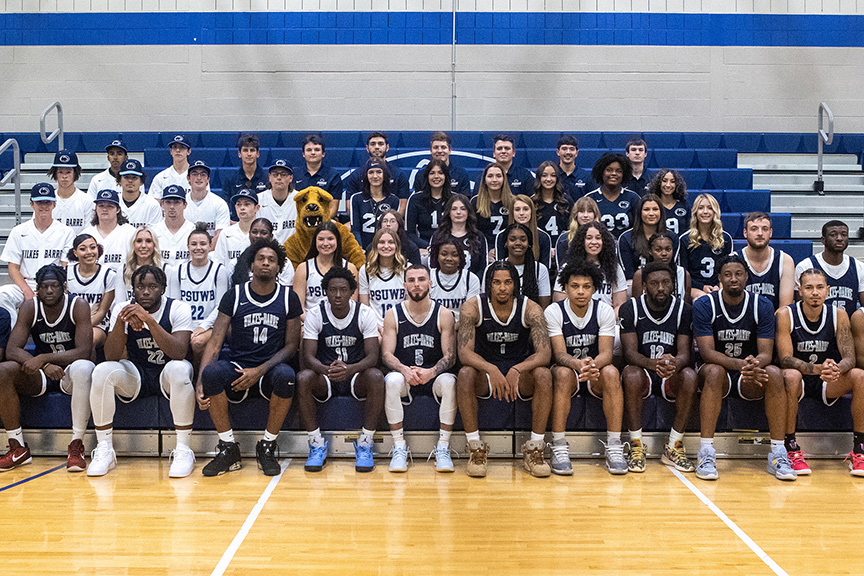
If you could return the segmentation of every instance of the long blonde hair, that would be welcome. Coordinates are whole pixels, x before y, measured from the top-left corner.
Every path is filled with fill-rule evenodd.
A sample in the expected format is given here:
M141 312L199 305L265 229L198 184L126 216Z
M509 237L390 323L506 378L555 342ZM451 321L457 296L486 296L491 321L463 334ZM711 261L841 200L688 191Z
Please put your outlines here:
M513 196L513 205L515 209L515 201L520 202L529 206L531 214L529 223L525 225L530 229L533 236L533 252L535 261L539 261L539 246L536 208L534 202L526 195L520 195ZM514 209L511 209L509 213L508 224L512 224L515 223L515 218Z
M393 264L392 271L394 275L402 276L407 266L407 262L401 251L401 242L398 234L391 233L389 230L379 229L375 234L368 250L366 268L367 277L375 276L379 274L381 270L377 246L381 237L385 234L389 235L393 240L396 246L395 253L393 257Z
M142 226L136 232L131 241L131 245L126 258L123 277L126 285L131 285L131 278L136 269L145 264L151 264L158 268L162 269L161 255L158 238L148 226ZM150 234L153 242L154 252L152 262L139 262L135 250L135 241L141 232L146 232Z
M491 203L490 192L486 186L485 179L489 170L493 168L497 168L501 170L503 176L503 180L501 192L501 201L503 205L508 211L512 210L513 200L513 196L507 178L507 172L500 164L493 162L486 166L478 183L477 201L476 202L478 215L488 219L491 215Z
M724 245L723 230L720 208L718 202L711 194L703 193L698 196L693 203L693 207L691 212L690 227L688 234L688 249L696 249L702 240L697 213L700 202L704 200L708 202L714 214L707 244L715 251L719 250Z
M568 232L568 245L570 244L578 231L579 227L577 216L578 212L593 212L595 216L594 221L600 221L600 213L598 205L591 197L583 196L575 202L571 211L571 215Z

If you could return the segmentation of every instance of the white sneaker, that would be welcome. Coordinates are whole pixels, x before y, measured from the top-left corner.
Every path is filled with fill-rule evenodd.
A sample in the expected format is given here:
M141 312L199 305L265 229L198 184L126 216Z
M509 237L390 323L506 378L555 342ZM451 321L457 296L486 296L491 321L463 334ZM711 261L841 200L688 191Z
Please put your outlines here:
M91 454L91 462L87 469L87 476L92 476L96 477L105 475L116 466L116 454L112 445L105 442L98 444Z
M194 469L195 457L194 453L189 447L182 445L178 445L171 453L169 457L170 462L173 458L169 471L169 478L181 478L189 476Z

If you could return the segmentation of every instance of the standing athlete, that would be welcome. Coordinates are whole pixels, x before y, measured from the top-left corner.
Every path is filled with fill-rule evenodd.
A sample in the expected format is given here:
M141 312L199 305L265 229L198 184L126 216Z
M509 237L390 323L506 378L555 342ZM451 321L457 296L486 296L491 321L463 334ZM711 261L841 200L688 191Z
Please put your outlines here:
M838 220L832 220L822 225L821 240L825 250L821 253L805 259L798 263L795 270L796 288L800 282L800 277L804 270L814 268L824 272L829 289L826 303L843 308L850 317L859 305L864 305L864 263L844 253L849 244L849 232L846 224Z
M748 267L748 281L746 289L752 293L765 296L776 310L792 303L795 289L795 272L793 258L782 251L772 248L769 244L773 233L770 215L762 212L754 212L747 215L744 222L744 237L748 245L741 250L741 254Z

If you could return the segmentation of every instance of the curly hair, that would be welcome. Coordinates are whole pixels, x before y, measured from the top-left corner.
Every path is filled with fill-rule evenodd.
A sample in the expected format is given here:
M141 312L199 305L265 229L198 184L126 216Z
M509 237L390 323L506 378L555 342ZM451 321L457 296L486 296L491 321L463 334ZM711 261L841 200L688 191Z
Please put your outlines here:
M586 237L589 230L597 230L601 237L602 247L600 252L597 256L598 264L604 280L611 285L614 285L617 279L617 269L619 265L618 261L616 243L614 238L605 225L599 222L591 222L579 228L568 250L567 264L580 261L589 261L589 257L585 248Z
M663 169L655 174L648 186L648 193L653 194L659 198L663 197L661 185L663 180L667 174L672 174L676 185L675 189L672 195L676 202L686 202L687 189L686 184L683 178L676 170L668 169Z
M630 162L624 155L610 152L603 155L595 164L592 170L592 179L602 187L604 182L603 176L607 167L614 163L618 163L622 168L623 173L621 185L622 189L625 182L629 181L632 175L632 168Z

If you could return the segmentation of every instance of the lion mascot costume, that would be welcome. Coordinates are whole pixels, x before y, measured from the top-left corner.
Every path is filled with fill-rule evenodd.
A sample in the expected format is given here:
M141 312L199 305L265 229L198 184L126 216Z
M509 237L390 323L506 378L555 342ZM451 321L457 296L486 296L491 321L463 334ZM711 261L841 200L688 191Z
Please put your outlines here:
M332 196L322 188L311 186L297 193L295 200L297 211L297 215L295 232L285 241L284 246L288 258L295 268L305 261L310 248L314 234L318 225L325 221L330 221L330 206L333 201ZM332 221L340 230L343 258L354 264L358 270L366 263L365 253L348 227L341 223Z

